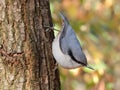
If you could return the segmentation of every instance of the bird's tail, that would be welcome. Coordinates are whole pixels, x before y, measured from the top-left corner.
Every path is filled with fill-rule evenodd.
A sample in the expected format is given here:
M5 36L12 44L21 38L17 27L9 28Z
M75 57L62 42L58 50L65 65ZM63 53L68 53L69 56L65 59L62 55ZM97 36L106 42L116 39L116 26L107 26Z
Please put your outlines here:
M64 22L68 24L69 24L69 22L66 16L61 12L59 14Z

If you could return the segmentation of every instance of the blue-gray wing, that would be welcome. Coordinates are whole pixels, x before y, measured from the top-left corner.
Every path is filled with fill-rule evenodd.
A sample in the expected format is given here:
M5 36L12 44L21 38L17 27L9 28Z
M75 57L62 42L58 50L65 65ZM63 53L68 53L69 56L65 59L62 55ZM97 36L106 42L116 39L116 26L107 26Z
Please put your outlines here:
M71 26L69 26L64 29L67 29L63 37L60 37L60 41L61 45L60 43L61 49L62 50L64 54L69 54L73 60L77 62L86 66L87 65L87 61L85 56L83 52L79 42L76 36L74 31L73 30Z

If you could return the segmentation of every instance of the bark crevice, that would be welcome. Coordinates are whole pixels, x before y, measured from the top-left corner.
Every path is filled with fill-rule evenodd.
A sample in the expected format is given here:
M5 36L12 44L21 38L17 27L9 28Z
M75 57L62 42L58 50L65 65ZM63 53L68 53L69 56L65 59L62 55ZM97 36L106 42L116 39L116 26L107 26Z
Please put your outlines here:
M1 11L0 18L0 86L0 90L60 90L59 74L58 69L55 69L56 63L52 55L52 49L51 51L52 44L51 44L54 37L53 32L54 31L46 32L47 28L44 26L48 26L52 27L52 22L49 4L48 0L1 0L0 3L0 13Z

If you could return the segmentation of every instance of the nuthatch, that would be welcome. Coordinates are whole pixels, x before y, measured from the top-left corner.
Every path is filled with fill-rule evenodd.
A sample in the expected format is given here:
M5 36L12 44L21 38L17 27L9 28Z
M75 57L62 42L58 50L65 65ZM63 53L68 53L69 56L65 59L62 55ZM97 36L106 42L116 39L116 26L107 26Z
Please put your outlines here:
M61 13L60 14L61 18L62 18L64 23L63 22L63 26L62 29L55 38L52 44L52 51L53 55L57 62L59 64L63 67L69 69L73 69L81 66L85 66L91 69L94 69L88 65L86 57L82 50L82 49L78 40L74 31L70 25L66 17Z

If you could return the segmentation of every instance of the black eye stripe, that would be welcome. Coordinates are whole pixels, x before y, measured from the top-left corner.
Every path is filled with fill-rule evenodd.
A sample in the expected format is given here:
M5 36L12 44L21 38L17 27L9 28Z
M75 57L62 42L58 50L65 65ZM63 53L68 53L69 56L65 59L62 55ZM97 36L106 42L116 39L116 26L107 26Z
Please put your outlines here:
M86 66L86 64L77 60L73 55L70 49L69 49L68 53L69 55L72 59L73 60L78 63L84 65L82 66Z

